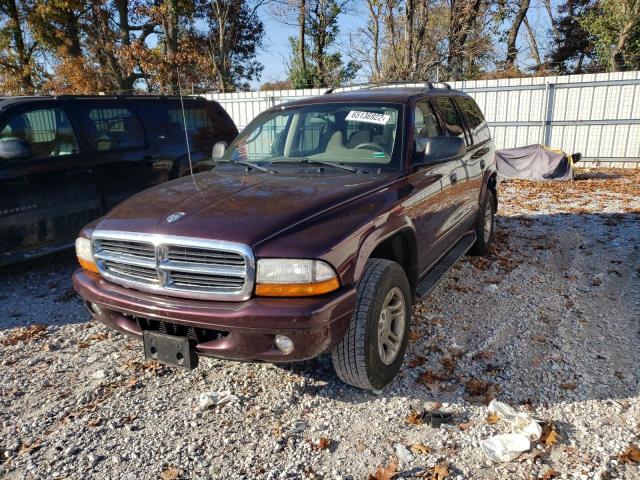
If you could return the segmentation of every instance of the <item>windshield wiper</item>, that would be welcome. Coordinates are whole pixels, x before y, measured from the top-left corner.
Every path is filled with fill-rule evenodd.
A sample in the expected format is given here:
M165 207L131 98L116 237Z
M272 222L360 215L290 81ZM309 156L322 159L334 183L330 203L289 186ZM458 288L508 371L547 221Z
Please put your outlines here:
M256 163L240 160L235 160L219 159L218 163L222 162L223 163L229 163L233 165L242 165L246 166L250 168L254 168L258 170L267 173L275 174L279 173L275 170L261 166Z
M273 160L269 163L300 163L315 164L329 166L353 173L357 173L359 169L352 167L327 161L320 160L314 159L310 159L306 157L301 157L303 158L295 159Z

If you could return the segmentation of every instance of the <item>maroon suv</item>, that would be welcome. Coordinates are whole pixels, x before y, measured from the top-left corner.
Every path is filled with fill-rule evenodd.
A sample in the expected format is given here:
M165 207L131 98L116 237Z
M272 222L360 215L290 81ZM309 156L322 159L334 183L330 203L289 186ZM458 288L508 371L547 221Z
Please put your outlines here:
M142 339L147 358L193 369L200 355L239 360L279 362L305 360L330 350L336 372L344 382L366 389L379 389L392 380L401 366L407 344L412 303L424 297L464 253L484 254L492 237L497 200L494 148L486 122L472 98L445 85L439 89L427 83L423 88L370 88L303 99L267 110L250 123L230 145L217 144L213 152L218 164L212 171L168 182L134 196L82 231L76 245L81 268L73 274L74 285L97 320L117 330Z

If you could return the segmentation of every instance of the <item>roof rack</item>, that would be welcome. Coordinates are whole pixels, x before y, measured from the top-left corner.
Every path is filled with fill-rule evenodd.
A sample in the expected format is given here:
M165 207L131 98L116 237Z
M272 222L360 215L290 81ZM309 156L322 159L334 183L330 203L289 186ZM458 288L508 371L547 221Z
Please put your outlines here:
M410 80L406 80L404 81L397 80L393 81L389 81L369 82L349 85L341 87L331 87L324 92L325 95L334 93L337 89L346 89L341 91L359 90L379 88L387 86L398 86L419 87L430 90L437 88L444 88L450 90L452 88L449 83L443 82L420 81Z

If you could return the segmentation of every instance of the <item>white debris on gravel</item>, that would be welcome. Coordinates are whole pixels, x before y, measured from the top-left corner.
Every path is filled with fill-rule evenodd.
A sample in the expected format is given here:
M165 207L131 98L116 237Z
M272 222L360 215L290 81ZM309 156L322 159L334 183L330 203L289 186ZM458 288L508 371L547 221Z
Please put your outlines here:
M4 269L0 276L0 478L60 478L157 479L164 472L165 478L262 479L362 479L406 449L414 459L400 465L398 475L408 480L435 465L447 463L450 479L539 479L553 469L563 479L640 479L639 465L620 456L634 443L640 446L640 246L640 172L582 173L577 183L501 183L496 247L488 258L465 257L414 312L411 341L400 377L379 393L366 392L341 384L332 372L329 356L294 365L281 366L202 359L197 369L186 373L145 362L141 344L89 321L87 311L71 289L70 275L76 264L71 252ZM487 402L494 397L537 419L555 424L558 440L547 445L539 441L512 462L491 463L480 448L481 440L512 432L508 422L487 423ZM454 421L439 428L407 422L411 404L453 413ZM242 400L203 410L197 407L200 392L229 391ZM417 443L425 447L423 454L408 449ZM484 291L487 285L496 285L494 293ZM102 369L106 378L92 378Z

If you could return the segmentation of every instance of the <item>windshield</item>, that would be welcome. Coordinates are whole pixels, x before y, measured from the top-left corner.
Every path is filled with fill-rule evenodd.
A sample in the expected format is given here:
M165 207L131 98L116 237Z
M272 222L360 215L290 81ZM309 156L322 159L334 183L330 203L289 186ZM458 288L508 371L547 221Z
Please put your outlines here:
M285 107L281 110L268 112L260 115L247 126L225 152L224 160L252 162L320 161L359 166L386 167L398 167L401 147L400 122L402 107L397 105L358 103L328 103L290 107Z

